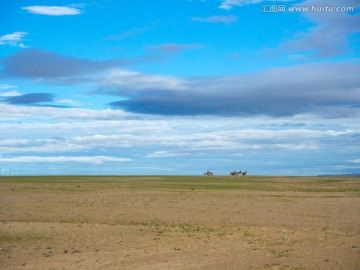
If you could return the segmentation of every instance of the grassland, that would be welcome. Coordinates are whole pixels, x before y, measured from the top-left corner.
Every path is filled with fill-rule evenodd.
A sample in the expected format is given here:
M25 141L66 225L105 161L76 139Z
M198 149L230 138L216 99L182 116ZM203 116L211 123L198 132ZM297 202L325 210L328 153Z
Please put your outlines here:
M0 269L294 269L360 269L360 179L341 177L201 177L179 176L52 176L48 177L0 177Z

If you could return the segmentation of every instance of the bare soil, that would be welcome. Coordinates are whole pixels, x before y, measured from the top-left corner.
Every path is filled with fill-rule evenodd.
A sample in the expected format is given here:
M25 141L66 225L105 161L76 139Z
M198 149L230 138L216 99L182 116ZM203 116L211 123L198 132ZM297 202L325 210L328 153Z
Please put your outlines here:
M68 178L24 178L0 177L0 269L157 269L297 269L360 269L360 178L321 179L317 178L264 178L248 177L244 178L168 177Z

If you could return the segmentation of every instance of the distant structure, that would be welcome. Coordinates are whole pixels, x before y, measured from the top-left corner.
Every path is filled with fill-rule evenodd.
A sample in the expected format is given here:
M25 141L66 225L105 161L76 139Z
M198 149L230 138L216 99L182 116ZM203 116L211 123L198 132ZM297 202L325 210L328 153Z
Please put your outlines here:
M242 171L236 172L238 171L234 171L230 173L230 176L235 177L239 177L237 176L241 175Z
M208 170L208 171L204 173L204 176L213 176L213 173Z

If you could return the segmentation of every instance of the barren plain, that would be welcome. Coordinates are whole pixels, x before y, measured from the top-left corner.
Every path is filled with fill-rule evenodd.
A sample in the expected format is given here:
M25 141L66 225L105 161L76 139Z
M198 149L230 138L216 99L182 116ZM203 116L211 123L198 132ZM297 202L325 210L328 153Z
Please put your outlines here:
M89 176L9 177L1 176L0 181L0 269L125 269L217 269L327 269L360 269L360 178L342 177L271 177L249 176L243 177L137 176Z

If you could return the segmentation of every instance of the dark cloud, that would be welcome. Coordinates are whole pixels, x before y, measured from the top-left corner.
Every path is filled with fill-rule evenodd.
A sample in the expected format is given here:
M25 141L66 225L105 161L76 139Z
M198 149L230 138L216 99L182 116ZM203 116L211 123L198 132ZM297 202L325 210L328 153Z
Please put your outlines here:
M329 117L347 117L356 110L360 103L360 76L360 65L352 64L317 64L274 69L269 71L244 75L220 77L210 77L187 79L187 90L161 90L126 92L119 90L119 95L125 95L126 99L109 104L114 108L121 108L131 112L149 114L172 115L208 115L235 116L268 115L278 117L307 113L314 113ZM114 95L114 90L110 93Z
M0 102L1 102L13 105L18 105L42 107L64 108L73 108L69 106L59 105L58 105L54 99L54 95L50 93L27 93L29 94L25 94L16 96L7 97L0 100Z
M2 102L15 105L36 105L40 104L44 102L53 102L54 98L53 94L47 93L28 93L30 94L25 94L17 96L8 97L3 99Z
M65 109L70 108L74 108L74 107L63 105L47 104L39 104L35 106L40 107L46 107L57 108L61 108L59 109L63 108Z
M104 70L109 68L114 67L131 62L126 60L93 61L73 57L69 57L59 54L38 49L28 49L19 51L1 61L3 68L2 72L5 76L25 78L48 81L56 81L56 83L74 83L85 80L84 76Z
M266 97L248 97L248 99L240 94L231 96L221 96L201 94L192 94L170 93L162 94L161 92L148 95L138 95L126 100L109 103L114 108L121 108L131 112L147 114L172 115L209 115L232 116L248 116L262 114L266 114L274 116L282 116L300 113L305 111L304 108L297 107L297 108L292 107L292 104L284 103L283 100L270 100Z

